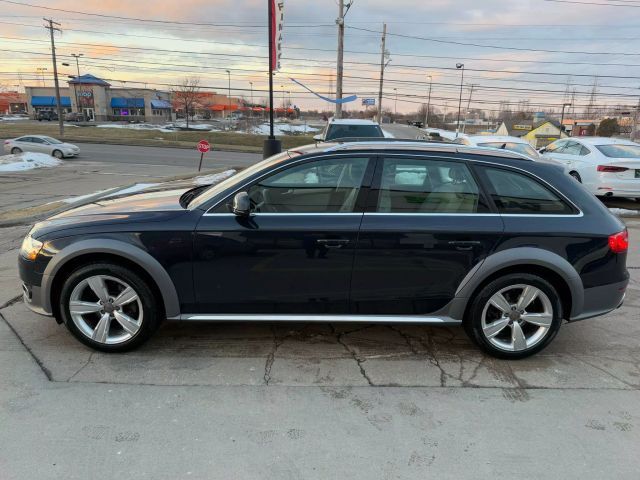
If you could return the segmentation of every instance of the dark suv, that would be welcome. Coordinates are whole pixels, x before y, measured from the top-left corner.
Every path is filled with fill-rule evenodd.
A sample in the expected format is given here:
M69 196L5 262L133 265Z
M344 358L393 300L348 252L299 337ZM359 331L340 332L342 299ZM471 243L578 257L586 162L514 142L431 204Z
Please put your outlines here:
M628 241L626 227L595 198L556 165L532 160L513 152L453 145L406 142L374 141L310 146L276 155L208 188L141 193L98 201L66 211L36 225L25 239L19 260L26 302L36 312L54 316L82 342L102 351L121 351L135 347L148 339L163 319L199 321L273 321L399 323L463 326L471 338L486 352L501 358L522 358L543 349L555 336L563 320L576 321L608 313L622 303L629 277L625 266Z

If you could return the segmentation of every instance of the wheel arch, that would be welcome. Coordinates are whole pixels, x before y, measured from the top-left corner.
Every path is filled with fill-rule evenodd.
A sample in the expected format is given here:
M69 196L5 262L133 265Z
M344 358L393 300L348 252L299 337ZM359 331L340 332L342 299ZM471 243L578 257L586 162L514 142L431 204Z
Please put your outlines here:
M160 298L164 313L168 318L180 315L180 306L176 289L170 277L162 265L149 254L139 248L121 241L106 239L91 239L77 242L64 248L54 256L45 269L42 284L42 297L44 310L51 312L58 318L56 297L60 292L63 278L74 269L89 262L104 261L111 261L132 269L148 281L155 294Z
M563 309L563 316L567 319L574 317L582 311L584 302L584 288L581 280L577 272L567 260L552 252L534 247L520 247L492 254L474 268L463 280L458 288L455 298L451 305L450 314L453 318L464 319L472 300L478 291L488 283L501 276L512 273L526 273L537 274L551 283L558 292Z

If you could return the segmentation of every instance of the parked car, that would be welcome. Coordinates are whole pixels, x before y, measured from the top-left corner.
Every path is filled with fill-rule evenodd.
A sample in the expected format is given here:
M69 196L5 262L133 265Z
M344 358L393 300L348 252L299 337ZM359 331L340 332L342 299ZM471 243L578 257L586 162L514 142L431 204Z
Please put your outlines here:
M76 112L70 112L65 115L65 121L74 122L80 122L84 121L84 117L82 113Z
M464 135L464 134L453 141L456 143L471 146L489 147L517 152L528 156L535 160L539 159L540 157L537 151L525 140L517 137L507 136L481 135Z
M314 140L319 141L327 141L339 139L345 139L380 138L384 138L384 133L378 123L370 120L358 119L338 119L330 118L323 132L314 136Z
M36 118L39 122L44 120L49 121L56 120L56 122L59 118L57 112L53 111L41 111L37 114Z
M48 154L60 159L77 156L81 153L78 146L68 143L66 143L51 137L42 135L26 135L19 138L4 140L4 148L5 152L15 154L26 152L35 152Z
M640 201L640 145L629 140L600 137L571 137L557 140L539 151L544 158L551 159L564 165L566 172L584 185L590 192L597 196L610 197L630 197Z
M307 321L460 325L485 352L500 358L522 358L541 350L553 340L563 320L575 321L601 315L621 306L629 277L625 264L629 239L624 224L553 162L534 162L524 155L490 148L382 140L365 142L331 143L295 148L261 162L212 187L144 193L103 199L65 211L35 225L22 244L18 262L26 304L37 313L52 315L83 343L106 352L130 350L147 340L164 318L187 321Z

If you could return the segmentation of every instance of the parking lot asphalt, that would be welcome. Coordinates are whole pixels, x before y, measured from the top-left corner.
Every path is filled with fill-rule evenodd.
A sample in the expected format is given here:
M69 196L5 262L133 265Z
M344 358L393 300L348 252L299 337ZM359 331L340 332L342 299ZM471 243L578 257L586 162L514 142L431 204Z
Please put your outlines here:
M640 466L636 448L640 443L640 246L640 219L627 218L631 242L628 264L632 278L623 307L603 317L563 326L554 342L542 353L518 362L499 361L483 355L473 347L460 328L335 324L254 324L165 322L150 342L132 353L111 355L94 352L75 341L62 325L30 312L21 301L16 261L18 247L30 224L0 228L0 479L110 479L121 477L159 479L299 478L411 479L435 476L440 478L597 479L637 479ZM38 170L0 177L1 203L17 208L130 183L192 172L189 166L114 163L76 159L55 170Z

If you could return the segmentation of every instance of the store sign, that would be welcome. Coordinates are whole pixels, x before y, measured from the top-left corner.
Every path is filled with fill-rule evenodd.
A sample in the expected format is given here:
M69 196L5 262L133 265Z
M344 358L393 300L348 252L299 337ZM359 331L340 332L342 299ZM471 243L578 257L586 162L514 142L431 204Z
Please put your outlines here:
M80 86L77 92L78 101L80 108L94 108L94 98L92 88L84 86Z
M281 69L282 49L283 35L284 13L284 0L268 0L271 2L273 15L270 20L272 28L272 34L271 43L272 47L270 52L272 59L273 71L277 71Z
M513 129L516 130L531 130L532 127L529 125L513 125Z
M363 98L362 101L362 105L365 106L373 106L376 104L375 99L376 98Z

